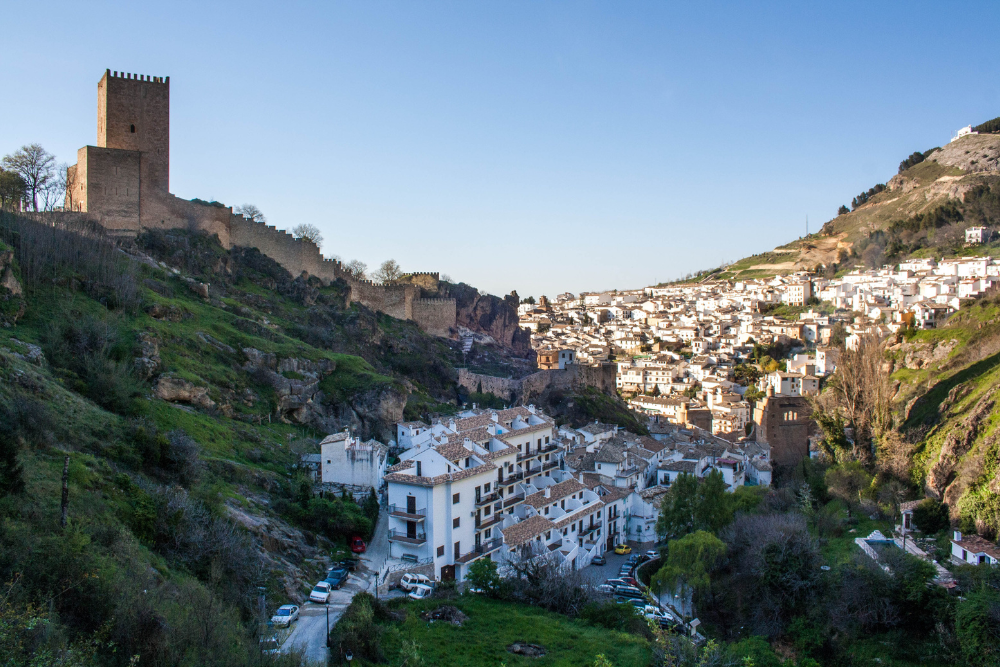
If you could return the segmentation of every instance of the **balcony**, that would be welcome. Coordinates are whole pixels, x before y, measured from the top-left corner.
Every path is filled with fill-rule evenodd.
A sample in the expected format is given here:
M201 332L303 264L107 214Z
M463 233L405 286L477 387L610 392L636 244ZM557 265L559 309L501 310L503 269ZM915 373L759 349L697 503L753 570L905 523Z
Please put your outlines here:
M482 556L497 550L502 546L503 542L502 538L497 538L481 543L469 552L456 559L456 563L467 563L477 559Z
M475 505L476 507L480 507L486 505L491 504L499 499L499 495L495 492L490 493L476 498Z
M543 464L540 471L545 471L560 467L559 466L559 460L553 460Z
M391 504L387 509L390 516L410 521L423 521L426 517L426 508L414 509L412 512L408 511L408 507Z
M524 471L518 471L509 474L506 478L498 483L503 484L508 484L519 481L524 477Z
M504 509L507 509L523 501L525 496L521 493L516 495L505 498L503 504Z
M502 514L497 513L489 517L476 521L475 528L477 531L492 527L502 523L503 519Z
M415 536L411 537L407 535L406 531L391 529L389 532L389 540L408 544L421 545L427 542L425 533L415 533Z
M538 455L540 451L536 450L535 452L530 451L526 453L519 453L517 456L517 462L521 462L528 459L532 458Z
M537 451L542 454L555 451L561 447L555 443L550 443L544 446Z

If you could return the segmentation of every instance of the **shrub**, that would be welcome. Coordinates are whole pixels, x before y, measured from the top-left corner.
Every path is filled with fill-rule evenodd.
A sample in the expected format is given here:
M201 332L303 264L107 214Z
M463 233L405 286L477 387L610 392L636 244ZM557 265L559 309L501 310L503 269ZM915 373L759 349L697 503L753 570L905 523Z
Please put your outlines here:
M934 498L927 498L914 509L913 515L914 520L918 528L922 531L929 534L936 533L949 527L950 523L949 514L949 509L947 505Z

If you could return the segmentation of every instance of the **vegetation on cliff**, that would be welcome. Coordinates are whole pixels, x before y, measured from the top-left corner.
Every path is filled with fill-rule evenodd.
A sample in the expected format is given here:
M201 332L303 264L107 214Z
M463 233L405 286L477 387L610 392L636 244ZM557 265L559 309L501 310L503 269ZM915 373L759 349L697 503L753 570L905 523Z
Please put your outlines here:
M0 334L0 652L11 665L223 665L298 664L297 657L260 655L258 587L265 588L269 614L278 603L301 599L331 553L351 534L370 532L375 518L370 498L315 498L307 479L295 475L300 454L325 433L349 425L363 435L387 438L396 419L455 409L454 364L462 356L455 344L423 334L417 327L346 303L344 286L293 277L254 249L223 250L215 239L181 231L145 234L134 243L114 243L95 228L64 229L0 212L0 255L22 294L0 287L0 297L20 304ZM63 526L62 476L68 458L67 501Z

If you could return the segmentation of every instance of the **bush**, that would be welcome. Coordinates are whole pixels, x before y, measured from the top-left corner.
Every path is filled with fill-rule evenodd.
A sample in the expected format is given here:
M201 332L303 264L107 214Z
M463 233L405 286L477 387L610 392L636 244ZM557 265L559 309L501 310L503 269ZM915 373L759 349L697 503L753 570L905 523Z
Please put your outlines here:
M956 614L956 632L963 652L970 666L997 667L1000 663L1000 592L985 587L968 594L965 601L958 606Z
M950 523L949 513L949 509L947 505L934 498L927 498L914 509L913 516L915 522L918 528L925 533L932 534L936 533L949 527Z
M342 655L349 651L357 658L373 663L382 663L385 659L382 646L383 629L376 621L388 614L382 604L366 591L356 594L340 619L330 633L331 654Z

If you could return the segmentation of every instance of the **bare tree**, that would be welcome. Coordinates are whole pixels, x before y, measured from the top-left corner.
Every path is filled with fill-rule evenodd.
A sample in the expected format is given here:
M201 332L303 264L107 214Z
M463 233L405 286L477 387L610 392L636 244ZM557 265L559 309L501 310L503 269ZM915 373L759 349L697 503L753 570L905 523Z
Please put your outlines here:
M309 224L300 224L292 229L292 234L297 238L302 238L310 240L318 247L322 247L323 239L319 229L315 225Z
M374 281L385 283L391 283L402 277L403 273L398 263L393 258L385 261L381 264L379 269L375 271L372 277Z
M67 173L68 165L63 163L55 167L53 177L40 189L43 210L48 211L59 210L63 209L67 191Z
M255 222L264 223L266 222L266 218L260 209L253 204L245 203L244 205L238 206L234 209L234 213L243 215L246 218Z
M18 173L24 180L31 197L33 210L38 212L38 195L54 177L55 157L44 149L40 144L35 143L24 146L13 153L4 157L1 162L4 168Z
M367 279L367 265L362 261L355 259L346 264L344 268L348 275L356 280L363 280Z
M867 333L861 336L854 348L844 350L830 385L834 400L833 409L841 411L854 432L855 453L858 458L869 459L872 453L872 442L886 434L892 427L890 368L886 360L886 342L874 333Z

